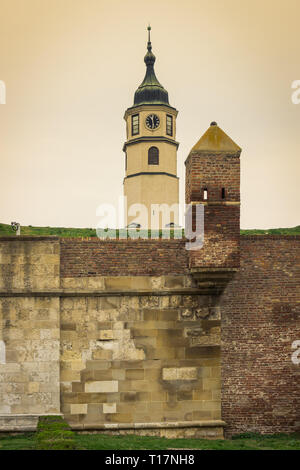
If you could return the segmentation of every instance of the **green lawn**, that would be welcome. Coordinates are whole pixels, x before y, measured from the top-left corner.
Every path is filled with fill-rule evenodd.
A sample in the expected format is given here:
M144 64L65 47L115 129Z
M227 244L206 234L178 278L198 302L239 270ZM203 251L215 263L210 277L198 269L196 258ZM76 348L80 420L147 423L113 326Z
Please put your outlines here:
M283 434L263 436L249 433L245 435L237 436L231 440L215 440L193 439L171 439L148 437L144 437L131 435L123 436L112 436L97 434L79 434L75 433L76 448L83 450L155 450L182 449L217 450L300 450L300 434L287 435ZM0 450L35 450L35 433L27 434L14 436L0 435Z
M52 227L41 227L25 226L21 226L21 235L27 235L44 236L55 235L61 237L97 237L96 230L92 228L74 228ZM257 235L270 234L274 235L278 234L291 235L300 235L300 225L292 228L262 229L242 230L240 231L241 235ZM15 231L14 233L9 224L0 224L0 236L15 236Z
M286 228L266 229L252 229L242 230L240 231L241 235L263 235L267 234L274 235L300 235L300 225L295 227L290 228Z
M73 228L51 227L41 227L25 226L21 226L21 235L47 236L51 235L55 236L64 237L97 237L96 230L91 228ZM0 224L0 236L15 236L15 231L14 233L9 224Z

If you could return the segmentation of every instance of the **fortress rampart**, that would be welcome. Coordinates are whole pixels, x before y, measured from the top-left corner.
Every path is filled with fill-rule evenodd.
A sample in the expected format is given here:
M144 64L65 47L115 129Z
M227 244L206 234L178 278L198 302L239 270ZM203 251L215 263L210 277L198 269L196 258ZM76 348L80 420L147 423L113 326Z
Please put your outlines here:
M201 272L194 273L189 252L185 249L184 240L103 241L96 239L61 239L54 237L20 237L0 239L0 343L2 348L0 368L0 430L34 429L38 415L62 413L75 430L94 429L104 432L175 436L222 437L224 429L227 435L247 431L267 433L296 431L299 427L300 405L299 391L300 369L292 360L292 343L300 338L299 310L300 306L299 275L300 253L298 236L240 236L240 266L228 274L226 267L209 268L205 262Z

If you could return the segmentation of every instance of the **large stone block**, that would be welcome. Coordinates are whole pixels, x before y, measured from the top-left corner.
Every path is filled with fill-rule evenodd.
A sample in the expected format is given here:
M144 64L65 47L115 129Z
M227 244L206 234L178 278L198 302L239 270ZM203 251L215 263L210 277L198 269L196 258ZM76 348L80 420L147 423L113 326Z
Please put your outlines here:
M179 368L163 368L162 372L162 376L163 380L169 381L172 380L197 380L197 368L195 367L183 367Z
M106 290L126 290L151 289L151 281L150 277L146 276L133 276L135 277L127 276L119 276L115 277L105 277L104 281Z
M220 390L221 388L221 379L219 378L204 378L203 381L203 390Z
M113 413L116 413L116 403L104 403L103 406L103 413L106 414L111 413L109 414Z
M133 419L132 414L126 413L107 413L109 414L105 414L105 419L107 422L118 423L132 423L133 421Z
M125 373L125 378L131 380L144 380L144 369L127 369Z
M169 289L176 289L183 288L185 285L185 276L165 276L165 287Z
M71 404L70 406L70 410L71 414L87 414L87 409L88 405L86 404Z
M99 340L113 340L114 338L114 331L112 330L100 330L98 334Z
M79 403L84 403L82 404L88 403L88 404L92 403L97 404L102 403L106 403L108 399L108 394L106 393L90 393L92 392L87 393L83 392L84 393L78 393L77 396L76 401Z
M104 393L117 392L118 390L118 381L112 381L96 381L86 382L85 385L85 392Z

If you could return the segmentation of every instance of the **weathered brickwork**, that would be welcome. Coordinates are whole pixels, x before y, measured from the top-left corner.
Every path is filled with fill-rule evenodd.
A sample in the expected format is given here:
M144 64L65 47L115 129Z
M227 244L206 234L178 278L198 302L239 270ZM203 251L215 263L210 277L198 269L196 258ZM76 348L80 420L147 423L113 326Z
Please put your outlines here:
M222 317L222 415L227 424L227 435L248 431L267 433L300 431L300 366L292 363L292 342L300 339L300 237L286 236L242 236L241 241L241 268L225 291L221 301Z
M240 254L239 249L240 241L239 228L240 206L210 205L204 206L204 242L203 246L200 250L190 251L189 256L190 267L239 267Z
M185 162L186 168L185 193L186 203L193 201L203 202L203 190L207 188L208 196L208 201L222 201L222 187L225 191L225 200L231 202L240 201L240 152L234 153L214 152L192 151Z
M139 276L152 275L156 276L174 274L188 274L188 255L184 248L185 244L185 240L110 240L102 241L96 238L86 240L74 239L61 239L61 277L68 277L103 276Z
M240 152L231 153L218 152L211 153L204 151L191 151L185 163L186 167L186 204L202 204L204 208L204 244L202 250L190 251L190 267L239 267L240 217ZM193 217L193 230L196 230L195 211Z

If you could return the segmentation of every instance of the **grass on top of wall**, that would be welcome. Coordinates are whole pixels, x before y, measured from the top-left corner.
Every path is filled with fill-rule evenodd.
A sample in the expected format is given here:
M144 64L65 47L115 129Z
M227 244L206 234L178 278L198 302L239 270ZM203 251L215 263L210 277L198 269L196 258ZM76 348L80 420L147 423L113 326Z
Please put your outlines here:
M30 225L28 226L21 226L21 235L36 236L53 236L78 238L81 237L85 238L97 236L96 229L90 228L74 228L52 227L35 227ZM261 229L249 229L240 231L241 235L264 235L268 234L273 235L300 235L300 225L292 228ZM14 237L15 233L9 224L4 224L0 223L0 236L10 236ZM139 233L142 238L148 238L148 232L150 237L150 230L149 232L141 230ZM172 239L174 235L174 230L169 231ZM176 232L181 234L181 229L177 229ZM114 235L112 232L111 236L113 239ZM161 230L159 236L162 236ZM117 229L117 239L118 237L118 231Z
M250 229L240 230L241 235L293 235L300 235L300 225L290 228L283 228L263 229Z
M75 433L71 441L75 443L73 449L84 450L174 450L178 449L201 450L300 450L300 434L292 434L262 435L254 433L247 433L233 437L232 439L220 440L190 439L170 439L154 437L146 437L133 435L117 436L113 436L98 434L85 434ZM19 435L9 436L4 434L0 435L0 450L34 450L43 448L37 445L37 440L34 433L28 433ZM54 446L43 447L47 449L59 450L59 445ZM63 446L63 450L70 449L70 447Z

